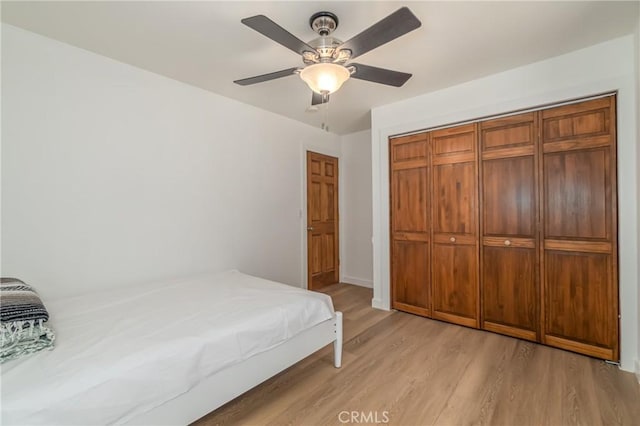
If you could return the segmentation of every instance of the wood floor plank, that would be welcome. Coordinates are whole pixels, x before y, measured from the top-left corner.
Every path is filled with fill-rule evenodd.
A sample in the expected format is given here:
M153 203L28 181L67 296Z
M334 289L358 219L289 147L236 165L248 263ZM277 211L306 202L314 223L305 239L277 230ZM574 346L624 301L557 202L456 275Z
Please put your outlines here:
M434 424L488 424L491 417L497 401L497 396L505 379L505 365L514 352L516 344L512 339L492 334L479 332L484 336L482 342L478 345L474 355L466 366L460 381L458 381L445 407L435 421Z
M502 425L506 426L571 425L640 425L640 386L633 375L596 359L488 332L467 328L399 312L385 312L371 308L372 290L342 283L322 289L333 298L335 307L344 313L344 339L343 368L333 368L331 347L324 348L196 422L197 426L227 425L341 425L340 412L354 412L377 417L359 418L359 424L386 423L396 425Z

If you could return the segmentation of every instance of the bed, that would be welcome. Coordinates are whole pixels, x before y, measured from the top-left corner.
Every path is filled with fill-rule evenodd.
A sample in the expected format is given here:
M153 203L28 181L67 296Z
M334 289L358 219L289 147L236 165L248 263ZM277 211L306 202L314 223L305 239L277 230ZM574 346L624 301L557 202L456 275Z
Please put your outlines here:
M335 367L340 367L342 346L342 314L334 311L330 296L246 275L235 270L218 274L93 294L46 302L57 337L55 350L41 352L20 360L9 361L2 365L2 424L186 424L196 420L272 376L327 345L333 343Z

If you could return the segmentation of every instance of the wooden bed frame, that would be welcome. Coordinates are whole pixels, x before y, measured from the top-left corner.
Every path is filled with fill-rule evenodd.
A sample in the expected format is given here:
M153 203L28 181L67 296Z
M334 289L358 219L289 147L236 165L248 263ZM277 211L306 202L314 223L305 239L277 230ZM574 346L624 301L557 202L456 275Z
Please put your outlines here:
M287 341L269 350L220 371L206 378L187 392L147 412L134 417L126 423L134 425L183 425L191 423L209 413L327 345L333 342L334 354L334 366L340 369L342 354L342 312L335 312L334 317L300 333Z

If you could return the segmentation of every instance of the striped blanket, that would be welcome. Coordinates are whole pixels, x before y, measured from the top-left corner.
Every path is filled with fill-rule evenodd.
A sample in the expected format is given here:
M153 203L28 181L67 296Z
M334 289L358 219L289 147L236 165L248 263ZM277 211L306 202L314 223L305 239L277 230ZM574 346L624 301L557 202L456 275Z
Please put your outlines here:
M54 331L45 324L49 318L48 312L38 295L32 287L15 278L1 278L0 283L0 363L48 348L52 349L55 336Z

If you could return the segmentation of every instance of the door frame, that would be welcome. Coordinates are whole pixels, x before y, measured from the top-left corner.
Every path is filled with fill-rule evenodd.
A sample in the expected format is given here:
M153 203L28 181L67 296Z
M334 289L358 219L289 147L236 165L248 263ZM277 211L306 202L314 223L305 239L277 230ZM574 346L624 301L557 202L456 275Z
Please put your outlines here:
M343 162L342 156L339 150L328 147L302 143L300 147L301 180L300 193L301 204L299 213L300 223L301 245L300 243L301 260L300 281L302 289L309 289L308 276L307 213L307 152L309 151L324 155L332 156L338 159L339 170L338 177L338 248L338 257L340 261L340 266L343 265L342 258L344 239L343 221L339 219L343 216L342 208L343 204L344 173L340 172ZM343 268L339 266L339 281L343 282Z

